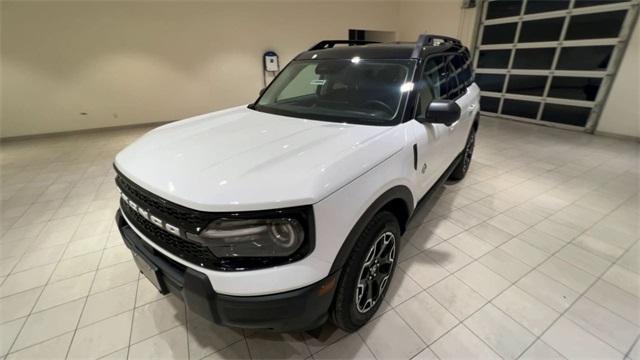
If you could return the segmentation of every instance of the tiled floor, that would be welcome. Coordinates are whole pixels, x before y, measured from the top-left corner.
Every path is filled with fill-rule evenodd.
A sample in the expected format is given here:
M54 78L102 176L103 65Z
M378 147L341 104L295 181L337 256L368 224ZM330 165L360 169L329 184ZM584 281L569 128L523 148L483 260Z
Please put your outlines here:
M320 340L304 334L278 334L221 328L188 312L183 304L171 297L160 297L145 279L141 279L114 226L113 217L117 204L111 161L118 150L143 133L144 129L114 131L5 143L0 147L2 218L0 236L0 358L188 358L319 358L433 359L438 358L628 358L640 360L640 293L639 200L640 160L638 143L485 118L481 125L475 159L468 177L463 182L447 185L433 202L420 206L405 237L405 245L390 293L375 320L351 336L326 326Z

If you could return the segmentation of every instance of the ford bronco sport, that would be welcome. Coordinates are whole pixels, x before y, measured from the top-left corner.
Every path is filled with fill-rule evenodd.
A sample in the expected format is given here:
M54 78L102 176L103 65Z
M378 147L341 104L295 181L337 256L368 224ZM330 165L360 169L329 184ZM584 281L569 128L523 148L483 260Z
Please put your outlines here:
M123 238L140 269L161 293L174 293L193 311L222 325L247 328L267 328L280 331L313 329L330 319L340 328L352 332L367 322L380 306L397 267L399 242L418 200L427 197L446 179L462 179L469 168L478 122L479 90L474 81L468 50L455 38L423 34L416 43L371 43L363 41L322 41L290 62L252 104L189 118L154 129L124 149L114 160L121 197L116 219Z

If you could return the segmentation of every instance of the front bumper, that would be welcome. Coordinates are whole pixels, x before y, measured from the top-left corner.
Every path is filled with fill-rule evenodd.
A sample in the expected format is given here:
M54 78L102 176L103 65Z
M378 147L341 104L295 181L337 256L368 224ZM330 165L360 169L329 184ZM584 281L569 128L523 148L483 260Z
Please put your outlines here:
M322 325L327 319L339 275L339 271L310 286L282 293L258 296L233 296L215 293L209 279L205 274L176 262L157 251L137 234L118 209L116 219L119 230L126 245L133 253L155 268L162 291L171 293L182 299L190 310L219 324L233 327L270 329L278 331L309 330Z

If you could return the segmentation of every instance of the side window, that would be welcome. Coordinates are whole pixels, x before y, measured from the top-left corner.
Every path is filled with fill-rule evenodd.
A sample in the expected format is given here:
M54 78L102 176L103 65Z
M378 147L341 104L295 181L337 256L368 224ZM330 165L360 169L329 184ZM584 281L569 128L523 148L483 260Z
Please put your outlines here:
M423 70L421 78L419 96L418 95L417 116L423 116L426 114L426 110L431 101L435 99L441 99L441 84L440 73L442 66L442 57L436 56L428 59Z
M472 75L471 72L471 68L469 58L464 51L455 55L452 61L454 67L457 71L457 75L459 83L464 84L465 88L471 84Z
M458 80L456 74L456 69L453 63L455 56L449 54L446 58L446 67L447 71L446 74L447 90L445 98L451 100L457 98L460 94L460 90L458 86L459 85Z

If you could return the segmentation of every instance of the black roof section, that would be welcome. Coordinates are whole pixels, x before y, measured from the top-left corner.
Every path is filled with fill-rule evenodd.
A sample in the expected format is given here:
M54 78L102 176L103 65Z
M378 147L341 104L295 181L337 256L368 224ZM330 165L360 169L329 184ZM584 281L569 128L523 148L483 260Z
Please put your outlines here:
M421 34L416 42L404 42L378 43L370 41L354 40L324 40L313 46L309 50L298 55L295 60L316 59L349 59L355 57L360 57L364 59L419 59L424 57L429 54L443 52L448 50L459 51L465 49L459 40L446 36L430 34ZM337 47L334 45L350 45Z

